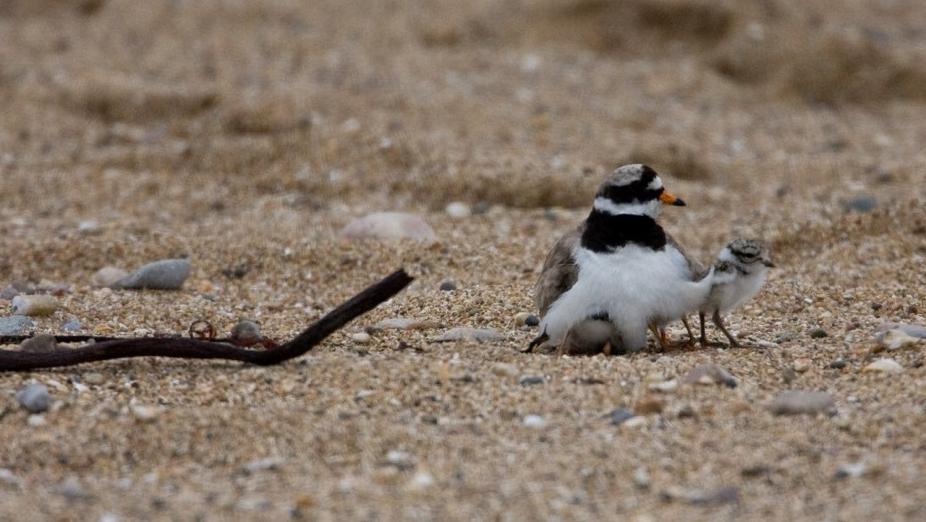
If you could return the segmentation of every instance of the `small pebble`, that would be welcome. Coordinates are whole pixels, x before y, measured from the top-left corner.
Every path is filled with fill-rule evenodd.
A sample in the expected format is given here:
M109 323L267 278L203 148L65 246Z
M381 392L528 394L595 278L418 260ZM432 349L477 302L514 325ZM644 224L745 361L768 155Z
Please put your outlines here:
M51 281L42 279L37 286L38 293L43 293L59 297L70 293L71 291L70 285L64 283Z
M57 310L58 306L57 300L53 297L49 295L20 295L12 299L12 306L13 314L35 317L52 315Z
M668 501L680 501L694 505L713 506L739 502L739 492L737 488L732 486L726 486L712 491L706 492L698 490L685 490L678 488L670 488L660 493L663 500Z
M93 282L96 286L103 287L110 287L119 281L125 278L130 274L127 271L117 267L111 266L107 266L98 270L93 276Z
M276 457L268 457L251 461L244 465L242 469L246 474L254 474L263 471L278 471L284 463L283 459Z
M879 332L883 332L894 329L899 330L910 336L921 339L926 339L926 327L912 324L896 323L884 323L879 328Z
M545 427L546 423L545 419L541 416L537 415L526 415L523 420L523 425L527 427L534 428L540 428Z
M541 376L524 376L519 379L519 384L523 386L540 385L545 383L547 381Z
M514 377L518 372L518 368L512 364L504 363L499 362L492 365L491 371L494 374L501 377Z
M871 196L863 195L849 199L842 204L846 210L862 213L869 213L877 207L877 199Z
M95 235L101 232L100 225L98 221L90 219L92 220L84 220L79 222L77 228L79 233L86 235Z
M134 417L138 420L145 423L152 422L162 413L162 408L153 406L137 405L131 406L131 411Z
M737 381L726 369L714 364L706 363L693 368L684 375L681 380L681 384L699 384L704 385L721 384L734 389L737 385Z
M456 283L452 280L447 279L441 282L439 286L439 290L447 292L453 291L457 289Z
M260 343L263 339L259 325L255 322L247 319L241 319L233 327L230 333L230 338L233 343L240 346L249 347Z
M22 281L15 281L0 290L0 299L11 300L19 295L27 294L31 294L35 292L34 287L29 283Z
M540 319L536 315L530 314L526 312L522 312L515 315L514 319L514 323L516 327L527 326L532 327L537 327L540 323Z
M79 331L81 328L81 322L75 319L73 319L66 322L62 325L62 329L66 332L71 333Z
M848 478L855 478L863 476L868 470L868 466L864 463L860 462L850 463L840 465L835 474L835 478L839 479Z
M353 240L392 240L407 239L425 242L433 242L438 238L433 230L419 215L397 212L382 212L370 214L355 220L346 225L340 232L343 237Z
M852 426L852 420L850 417L843 415L837 415L832 418L833 422L835 426L842 430L849 430Z
M466 327L457 327L449 330L433 340L435 342L467 341L486 342L498 341L504 338L501 333L494 329L482 329Z
M408 484L408 488L414 491L422 491L432 487L435 481L431 474L424 471L418 471L411 479Z
M842 359L838 359L830 363L827 367L831 369L841 369L845 368L848 364L848 362Z
M354 342L360 344L365 344L371 341L371 337L368 333L364 332L357 332L350 335L350 339Z
M131 274L117 281L110 286L117 289L131 289L176 290L180 289L190 274L192 267L189 259L169 259L157 261L144 265Z
M436 324L416 319L402 318L391 318L379 322L367 328L368 332L376 332L386 330L410 330L434 328Z
M773 341L777 344L779 344L795 340L798 336L793 332L788 331L778 334Z
M31 427L38 427L45 426L47 423L45 416L41 414L33 414L28 416L27 421L27 425Z
M884 358L874 361L863 368L863 372L878 372L895 374L903 372L903 367L893 359Z
M31 413L41 413L48 410L50 402L50 397L47 387L41 384L35 383L30 383L18 392L16 397L21 406Z
M665 380L665 381L650 383L648 387L649 390L664 393L672 393L676 391L678 387L678 380L675 379Z
M810 337L814 339L818 339L828 337L828 333L824 330L820 328L812 329L809 333Z
M40 353L47 353L57 351L58 347L55 336L47 334L39 334L27 339L20 344L20 350L25 352Z
M649 488L651 482L649 474L645 467L639 467L634 471L633 478L634 482L637 487L641 489L645 489Z
M0 482L4 485L13 487L17 488L22 484L22 480L18 477L10 470L6 468L0 468Z
M795 359L792 365L793 370L798 373L803 373L809 370L812 364L811 359L807 358L799 358Z
M810 391L790 390L781 393L774 398L769 407L772 413L780 415L815 414L821 412L832 410L834 407L834 398L829 394L824 392Z
M445 212L451 217L455 219L461 219L469 217L472 213L471 208L467 204L462 202L456 201L448 204L445 208Z
M0 317L0 336L7 336L24 335L33 328L36 326L33 320L25 316L19 315L13 315L15 316L4 317Z
M609 413L608 415L611 424L616 426L624 423L635 416L634 412L628 409L624 408L617 408Z
M390 450L387 454L385 459L387 464L400 469L409 469L415 466L415 460L413 456L406 452L398 450Z
M644 397L636 402L633 411L637 414L642 415L657 414L662 412L665 406L664 400L656 397Z
M881 346L888 350L896 350L916 345L921 341L921 339L907 334L904 330L898 329L891 329L878 336L878 341Z
M55 488L55 492L70 500L80 500L89 498L89 495L84 490L76 477L71 477L63 482Z
M100 385L104 383L105 379L103 375L97 372L89 372L91 373L84 374L82 378L83 382L90 385Z

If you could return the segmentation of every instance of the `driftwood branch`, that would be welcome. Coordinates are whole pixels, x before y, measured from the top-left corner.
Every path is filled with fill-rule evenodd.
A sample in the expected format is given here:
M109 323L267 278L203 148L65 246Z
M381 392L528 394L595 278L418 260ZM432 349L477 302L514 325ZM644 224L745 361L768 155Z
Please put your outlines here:
M62 348L49 352L31 352L0 350L0 371L21 371L42 368L61 367L113 359L150 356L195 359L220 359L240 361L261 366L278 364L306 353L328 336L359 316L371 310L404 289L413 279L403 270L398 270L345 302L310 326L289 342L268 350L254 350L231 345L224 342L175 337L165 338L152 337L115 339L111 338L71 349ZM65 340L67 335L56 339Z

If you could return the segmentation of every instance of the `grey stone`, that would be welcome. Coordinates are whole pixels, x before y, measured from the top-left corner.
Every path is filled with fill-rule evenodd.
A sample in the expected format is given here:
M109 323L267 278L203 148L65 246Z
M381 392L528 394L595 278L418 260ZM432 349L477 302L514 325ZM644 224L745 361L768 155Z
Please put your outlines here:
M0 299L10 300L19 295L34 293L35 290L33 286L26 282L22 281L15 281L0 290Z
M40 334L25 340L21 343L20 348L23 352L42 353L47 353L57 351L58 347L55 337L53 335L45 334Z
M41 384L35 383L31 383L17 393L17 400L21 406L31 413L41 413L47 411L50 403L50 397L47 387Z
M733 375L723 368L714 364L707 363L698 366L688 371L681 379L681 384L721 384L728 387L733 388L737 387L737 382Z
M873 211L878 205L876 198L869 196L858 196L848 200L843 203L844 208L848 210L863 213L867 213Z
M794 390L790 390L781 393L773 399L769 406L770 411L775 414L780 415L814 414L822 412L831 412L834 408L834 399L830 394L823 392Z
M386 330L408 330L427 329L434 328L436 324L418 319L398 317L400 318L392 318L383 320L366 328L369 333L374 333Z
M434 342L466 341L487 342L497 341L504 338L496 329L481 329L466 327L457 327L448 330L438 337L434 339Z
M24 335L33 328L36 326L33 320L27 317L20 315L14 315L7 317L0 317L0 335L7 336Z
M191 262L187 259L168 259L153 262L143 266L133 273L112 284L112 288L123 289L140 289L173 290L180 289L191 273Z
M538 385L543 384L546 382L543 376L525 376L520 378L519 383L520 385L525 386Z
M609 413L608 416L612 425L619 425L634 417L636 415L628 409L624 408L617 408Z
M232 328L230 336L233 343L242 346L252 346L262 341L263 337L261 333L260 326L255 322L248 320L241 320Z
M456 283L452 280L448 280L441 281L439 288L442 291L453 291L457 289Z
M693 505L710 506L714 506L739 502L739 492L737 488L733 486L726 486L715 490L707 492L699 490L686 490L678 488L670 488L660 493L661 498L666 502L679 501Z
M81 330L81 322L75 319L74 320L70 320L63 324L62 329L66 332L72 333Z
M917 338L926 339L926 327L912 324L896 323L883 323L878 329L879 334L883 334L887 331L896 329L902 331L909 336Z
M355 220L350 223L341 230L341 235L346 238L356 240L370 239L385 240L409 239L418 241L431 242L436 241L436 233L419 215L397 212L381 212L371 214Z

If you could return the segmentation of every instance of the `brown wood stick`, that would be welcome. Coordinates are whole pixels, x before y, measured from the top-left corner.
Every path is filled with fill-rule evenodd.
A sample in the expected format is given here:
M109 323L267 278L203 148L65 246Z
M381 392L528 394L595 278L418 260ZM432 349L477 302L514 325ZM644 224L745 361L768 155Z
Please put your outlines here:
M195 359L222 359L239 361L262 366L278 364L306 353L328 336L359 316L369 311L398 293L414 279L401 269L362 291L311 325L289 342L268 350L254 350L235 346L221 342L178 337L157 337L110 339L70 349L64 348L49 352L26 352L0 349L0 371L23 371L41 368L62 367L97 361L136 357L165 357Z

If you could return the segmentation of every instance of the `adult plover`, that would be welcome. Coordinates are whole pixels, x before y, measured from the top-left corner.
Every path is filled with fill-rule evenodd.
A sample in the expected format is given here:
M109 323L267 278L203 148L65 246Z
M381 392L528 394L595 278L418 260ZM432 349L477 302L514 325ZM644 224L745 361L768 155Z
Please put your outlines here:
M648 166L636 164L619 167L598 189L591 212L583 224L559 240L547 258L535 289L535 301L542 315L541 335L531 343L530 348L543 343L549 346L559 346L559 353L574 353L608 344L617 352L633 352L645 347L647 326L678 319L688 311L695 310L703 303L711 287L710 273L696 282L689 260L656 222L663 204L685 206L683 201L665 191L657 173Z
M769 269L775 266L770 257L768 248L762 241L747 239L734 239L720 253L714 267L714 274L710 293L699 311L700 327L700 341L703 347L707 342L705 331L705 314L712 314L712 320L730 341L731 346L740 346L737 341L724 325L721 314L734 309L753 297L762 287Z

